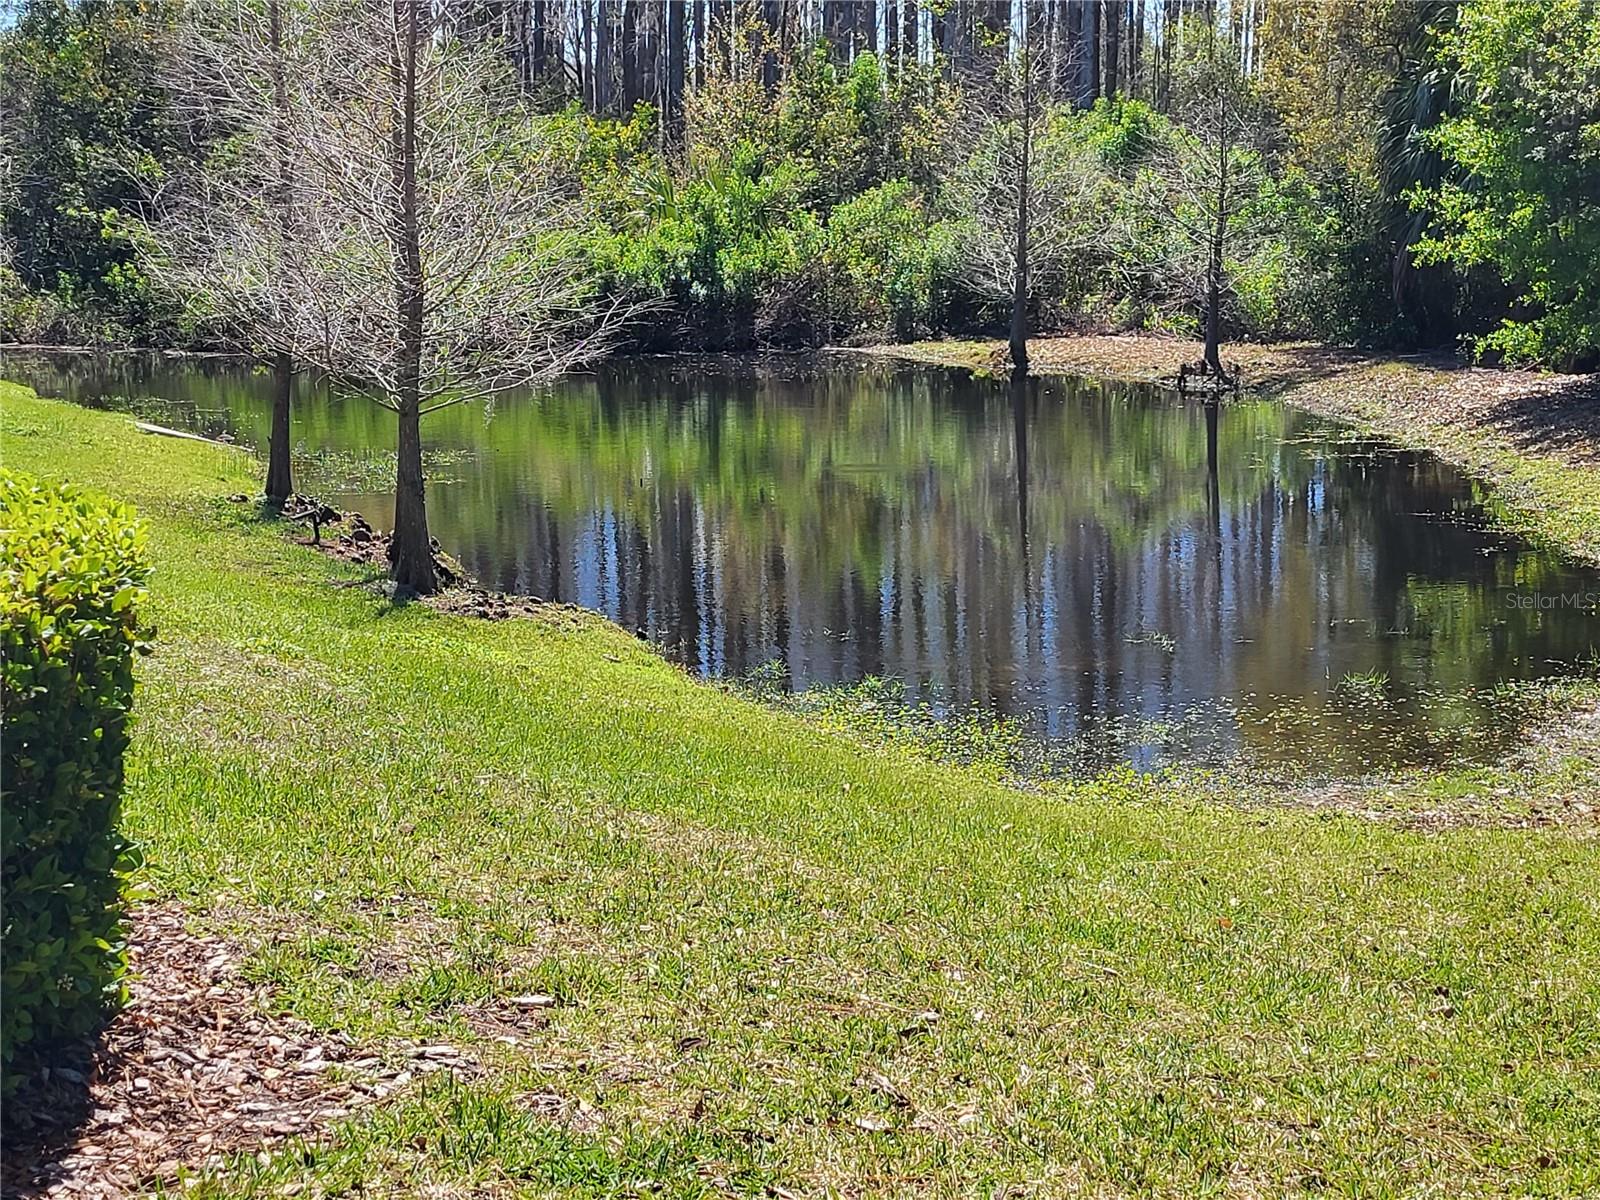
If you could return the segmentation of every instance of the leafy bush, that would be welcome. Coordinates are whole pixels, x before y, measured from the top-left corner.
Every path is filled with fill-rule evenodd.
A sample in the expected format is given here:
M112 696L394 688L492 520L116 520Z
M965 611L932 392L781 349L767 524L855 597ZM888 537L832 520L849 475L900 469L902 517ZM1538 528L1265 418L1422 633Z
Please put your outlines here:
M835 67L824 44L819 44L807 55L798 56L780 101L777 137L786 157L805 165L810 183L804 199L825 208L869 189L885 177L892 148L885 118L884 81L876 55L862 53L848 68Z
M661 170L642 175L634 182L636 208L618 229L595 238L595 256L612 286L670 303L682 317L695 323L701 336L738 344L750 340L757 305L775 280L793 275L798 263L799 245L815 234L816 218L798 204L801 169L788 161L769 168L760 147L741 142L729 159L698 162L682 177Z
M1411 201L1433 219L1416 249L1418 263L1493 268L1521 294L1497 330L1477 339L1477 351L1504 355L1508 360L1584 368L1600 360L1600 290L1594 266L1600 250L1600 92L1595 85L1596 64L1600 64L1600 25L1593 5L1580 0L1473 0L1460 6L1454 27L1440 32L1437 63L1458 83L1461 105L1424 134L1425 143L1455 169L1432 187L1417 185Z
M1165 120L1145 102L1118 97L1114 100L1101 98L1080 119L1080 136L1096 151L1107 166L1113 168L1129 167L1147 156L1156 140L1164 135Z
M117 828L133 683L133 655L144 647L138 618L147 571L143 531L129 508L70 486L47 485L21 475L0 471L0 690L5 726L0 756L0 931L5 1004L0 1029L0 1060L9 1068L18 1053L90 1032L118 997L125 956L119 938L122 871L127 847Z
M832 210L822 241L819 266L822 272L821 300L830 335L862 332L904 338L930 327L955 259L950 226L931 224L926 205L910 183L894 180L867 191Z

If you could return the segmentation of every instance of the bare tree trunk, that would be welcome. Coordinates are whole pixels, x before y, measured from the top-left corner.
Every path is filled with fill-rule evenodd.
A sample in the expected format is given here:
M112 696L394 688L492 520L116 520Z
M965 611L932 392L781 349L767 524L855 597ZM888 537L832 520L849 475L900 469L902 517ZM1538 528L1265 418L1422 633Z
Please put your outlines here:
M635 34L634 59L639 76L634 87L635 98L651 104L659 114L663 109L661 58L665 9L653 9L647 5L634 5L638 10L634 18ZM624 112L624 117L632 113L631 104Z
M274 396L265 491L268 502L280 508L293 492L290 451L291 441L291 411L293 368L293 360L287 352L279 351L274 356L273 372Z
M1204 362L1220 381L1223 375L1220 357L1220 312L1223 260L1227 220L1229 151L1226 104L1219 88L1217 108L1217 201L1214 228L1208 254L1208 266Z
M1108 98L1114 98L1117 93L1119 76L1119 56L1123 0L1106 0L1104 7L1104 62L1103 83L1104 95Z
M1220 357L1220 296L1221 292L1220 273L1220 248L1221 236L1220 231L1211 248L1208 275L1205 330L1204 361L1209 370L1220 379L1222 372ZM1223 220L1219 214L1217 224L1220 230Z
M1018 66L1021 82L1019 124L1021 141L1018 168L1013 294L1009 346L1014 373L1026 373L1028 366L1028 347L1029 247L1028 236L1031 181L1032 99L1031 88L1032 64L1030 55L1025 47Z
M780 73L779 51L783 18L782 7L778 0L763 0L761 34L761 75L763 88L769 95L776 91Z
M712 0L712 28L714 32L714 46L717 52L721 73L725 79L733 76L734 57L735 25L734 0Z
M293 244L294 223L292 182L293 160L287 129L288 106L286 68L280 0L268 0L268 32L270 45L273 104L273 137L276 162L273 201L286 246ZM278 508L293 493L290 455L292 382L293 362L286 348L280 346L274 361L274 401L265 491L268 501Z
M1062 16L1064 27L1063 39L1064 51L1063 58L1065 78L1064 90L1069 103L1076 107L1082 107L1085 89L1084 77L1085 67L1083 60L1083 20L1081 6L1071 0L1066 0L1065 11Z
M1138 0L1132 11L1133 22L1130 39L1129 58L1129 91L1134 97L1143 98L1146 88L1147 78L1143 54L1147 19L1146 0Z
M547 0L531 0L532 10L530 18L531 28L529 54L530 58L529 71L530 80L542 80L548 68Z
M622 6L619 55L620 115L625 118L631 113L643 94L641 89L646 77L641 52L641 44L648 37L640 30L638 7L634 4L624 2Z
M419 5L413 0L395 0L395 50L392 61L392 80L398 109L391 140L396 209L394 235L397 323L400 344L395 401L398 417L395 523L390 546L391 574L397 585L422 595L437 590L427 524L420 433L422 360L424 328L424 293L417 198L417 63L420 40Z
M697 92L704 87L709 50L708 46L709 28L709 0L689 0L693 7L693 13L695 56L693 77L694 87Z
M1101 82L1100 65L1101 29L1099 0L1090 0L1085 6L1084 14L1086 18L1083 37L1088 73L1085 90L1087 97L1086 106L1092 106L1094 101L1100 94Z
M594 111L598 114L611 113L613 99L611 91L612 57L611 25L614 5L602 4L597 12L594 33L592 70L594 79Z
M666 6L666 52L667 60L665 90L665 119L664 126L668 143L676 146L681 142L683 133L686 42L686 6L677 0Z

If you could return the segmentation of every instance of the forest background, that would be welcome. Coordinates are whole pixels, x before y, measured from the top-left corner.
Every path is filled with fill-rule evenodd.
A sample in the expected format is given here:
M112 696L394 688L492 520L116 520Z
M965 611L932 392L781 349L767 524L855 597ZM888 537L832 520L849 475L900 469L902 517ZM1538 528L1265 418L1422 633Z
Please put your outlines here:
M1594 0L942 0L454 0L441 10L437 36L497 47L520 85L517 111L482 169L514 173L537 160L551 219L522 252L573 259L593 307L635 306L623 345L639 349L787 347L1002 332L1013 305L1015 193L1007 156L1028 121L1032 263L1023 282L1032 329L1199 331L1205 270L1187 228L1205 207L1169 165L1200 153L1219 45L1240 105L1236 194L1229 208L1221 319L1230 338L1315 340L1382 348L1459 348L1480 359L1593 369L1600 339L1600 21ZM203 348L227 346L226 320L151 275L141 241L171 179L227 159L230 132L181 103L167 61L182 5L151 0L30 0L11 9L0 37L0 341ZM1029 62L1038 108L1015 104L1018 63Z

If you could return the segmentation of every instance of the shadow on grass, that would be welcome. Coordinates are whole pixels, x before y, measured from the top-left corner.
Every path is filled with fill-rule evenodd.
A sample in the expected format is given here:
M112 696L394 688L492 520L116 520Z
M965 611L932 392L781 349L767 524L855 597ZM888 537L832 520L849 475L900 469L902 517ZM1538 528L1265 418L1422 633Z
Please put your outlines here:
M1483 410L1483 420L1512 438L1521 449L1600 466L1600 376L1567 376L1548 382L1547 386L1527 390L1491 401Z

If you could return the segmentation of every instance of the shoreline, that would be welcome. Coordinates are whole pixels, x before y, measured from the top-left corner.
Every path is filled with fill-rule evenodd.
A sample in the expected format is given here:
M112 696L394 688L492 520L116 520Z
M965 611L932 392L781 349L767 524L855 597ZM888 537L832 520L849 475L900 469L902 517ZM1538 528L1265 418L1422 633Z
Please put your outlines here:
M1431 451L1489 485L1495 494L1490 513L1500 527L1592 567L1600 561L1600 377L1471 367L1440 355L1378 355L1307 343L1237 343L1224 346L1223 359L1242 368L1247 393L1276 399L1409 448ZM1174 386L1178 364L1199 357L1200 343L1156 335L1081 335L1038 338L1030 343L1030 375L1077 374L1117 382ZM875 357L970 369L992 369L1005 344L997 341L953 340L880 345L857 351Z
M120 346L80 344L22 343L0 342L0 360L8 353L29 354L54 354L108 357L143 355L177 359L231 359L250 360L253 356L242 351L165 348L145 346Z
M1143 779L1141 786L1162 794L1186 789L1239 808L1335 812L1415 828L1443 828L1458 825L1513 827L1551 825L1597 832L1593 814L1600 811L1600 776L1574 764L1600 761L1600 681L1578 676L1529 692L1527 702L1541 707L1513 739L1513 747L1498 764L1466 758L1425 766L1397 767L1365 775L1307 770L1281 774L1246 761L1209 767L1179 762ZM356 512L329 518L320 543L293 534L296 514L289 512L279 524L284 543L314 550L327 562L380 573L362 581L362 589L394 602L393 589L382 582L385 540ZM446 615L496 623L511 617L541 619L570 606L489 590L474 581L452 560L445 560L455 580L436 596L418 599L417 606ZM1033 775L1003 770L1005 786L1073 793L1100 785L1116 773L1083 776ZM869 730L852 730L847 736L881 750L889 744L948 767L950 760L929 754L913 739L879 739ZM245 489L227 495L227 507L244 516L257 511ZM177 444L213 448L226 444L184 437ZM169 439L151 437L134 421L134 433L159 444ZM0 384L0 394L14 386L19 396L32 394L20 385ZM301 495L300 506L321 503Z
M1243 392L1281 401L1409 449L1430 451L1490 486L1489 514L1497 526L1590 567L1600 565L1600 377L1472 367L1443 354L1376 354L1313 343L1240 343L1224 344L1224 361L1243 371ZM1114 382L1175 388L1178 364L1200 357L1201 343L1158 334L1079 334L1036 338L1030 342L1030 375L1039 376L1070 374ZM1004 370L1005 343L996 340L948 339L866 346L826 346L815 351L978 371ZM193 360L249 357L224 351L20 344L0 344L0 354L148 355Z

